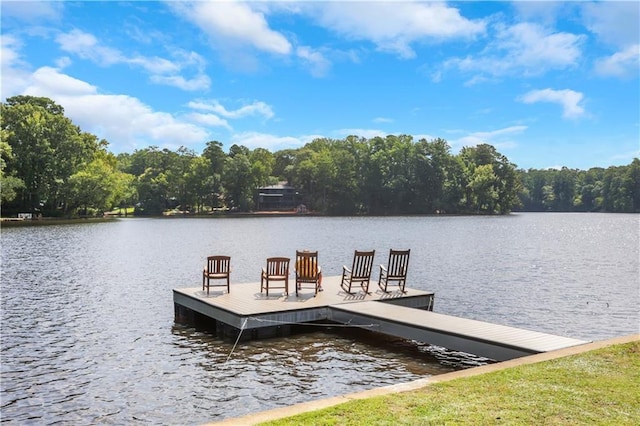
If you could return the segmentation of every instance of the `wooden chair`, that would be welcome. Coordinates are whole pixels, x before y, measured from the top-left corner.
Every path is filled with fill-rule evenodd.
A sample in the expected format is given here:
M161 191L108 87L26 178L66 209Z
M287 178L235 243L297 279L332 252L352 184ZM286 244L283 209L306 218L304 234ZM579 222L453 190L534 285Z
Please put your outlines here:
M267 267L262 268L261 277L261 292L266 289L266 294L268 297L270 288L282 288L285 290L285 294L288 295L289 266L290 258L282 257L272 257L267 259ZM274 287L271 282L279 282L277 281L283 282L284 286Z
M405 289L408 266L410 254L410 250L395 250L391 249L389 255L388 263L386 267L381 264L380 267L380 273L378 285L384 292L388 293L387 287L390 282L397 282L399 288L402 293L406 293Z
M230 256L221 256L217 255L215 256L208 256L206 266L203 272L203 292L206 288L208 296L210 287L218 286L227 286L227 292L230 292ZM210 284L210 280L226 280L226 283L220 284Z
M366 294L370 294L368 290L375 251L358 251L356 250L354 254L353 264L351 270L344 265L342 275L341 286L347 293L352 294L352 284L360 284L361 287Z
M296 296L298 296L298 291L302 289L304 285L313 285L316 296L320 288L321 270L318 261L318 252L302 251L296 251L295 273L296 281Z

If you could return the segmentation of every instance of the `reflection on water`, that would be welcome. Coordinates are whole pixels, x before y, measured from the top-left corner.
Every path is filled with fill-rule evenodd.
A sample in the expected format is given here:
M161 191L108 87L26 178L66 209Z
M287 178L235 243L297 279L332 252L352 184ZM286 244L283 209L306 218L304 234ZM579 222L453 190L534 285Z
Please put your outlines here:
M354 249L376 249L376 263L384 263L389 248L412 248L408 286L436 293L435 311L590 340L596 340L638 332L638 215L596 215L524 214L498 218L440 217L356 218L164 219L129 219L107 223L2 229L1 368L1 421L11 423L127 424L135 421L166 424L200 423L310 400L398 383L484 363L481 359L416 342L384 338L362 330L307 327L304 333L286 337L238 343L221 340L207 331L173 323L172 288L198 285L205 256L221 252L232 256L232 282L257 282L264 258L275 255L291 256L300 248L318 249L323 270L328 275L339 275L342 265L351 261Z

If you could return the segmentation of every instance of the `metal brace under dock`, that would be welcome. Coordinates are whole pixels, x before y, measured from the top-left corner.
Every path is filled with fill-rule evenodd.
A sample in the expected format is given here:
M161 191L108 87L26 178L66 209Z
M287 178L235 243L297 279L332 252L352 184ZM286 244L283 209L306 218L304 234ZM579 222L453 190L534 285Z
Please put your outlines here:
M209 296L201 287L173 289L176 321L181 322L194 312L221 325L230 326L236 330L252 330L256 332L289 325L321 321L329 321L371 329L371 324L375 325L374 331L394 336L436 345L501 361L588 343L581 340L507 326L446 315L432 312L434 293L408 288L405 294L399 291L385 293L379 290L375 282L371 282L370 293L349 294L340 288L340 277L324 277L323 284L325 290L314 297L313 290L304 289L296 298L294 279L289 282L289 295L284 295L282 290L273 290L268 297L260 291L260 283L232 284L230 294L212 286Z

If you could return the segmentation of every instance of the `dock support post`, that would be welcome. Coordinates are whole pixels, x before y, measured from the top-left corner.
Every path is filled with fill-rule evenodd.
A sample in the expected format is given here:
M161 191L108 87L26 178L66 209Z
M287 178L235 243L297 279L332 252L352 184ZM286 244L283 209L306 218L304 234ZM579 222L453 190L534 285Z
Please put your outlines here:
M178 304L174 303L174 318L175 322L182 324L193 324L195 321L195 316L193 311L185 307Z

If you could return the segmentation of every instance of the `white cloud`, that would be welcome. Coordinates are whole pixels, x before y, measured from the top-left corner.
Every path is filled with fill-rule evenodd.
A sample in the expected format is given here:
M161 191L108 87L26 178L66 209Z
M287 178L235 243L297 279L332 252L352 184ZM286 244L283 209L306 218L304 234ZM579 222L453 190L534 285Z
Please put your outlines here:
M331 67L331 62L319 51L307 46L299 46L296 51L297 56L303 60L307 64L312 76L317 77L324 77L328 72Z
M189 102L188 106L191 108L200 110L213 112L226 118L234 119L238 119L250 116L261 116L267 119L273 118L274 114L272 108L267 104L260 101L256 101L251 104L243 106L235 110L229 110L218 101L216 100L211 100L209 101L195 101Z
M511 3L516 12L523 21L539 20L552 25L557 19L562 10L571 6L568 2L552 1L516 1Z
M234 144L241 145L251 149L260 148L264 148L273 152L282 149L301 146L310 141L308 138L299 138L287 136L284 137L256 132L245 132L241 133L233 134L230 145Z
M0 73L0 93L3 100L9 97L19 94L27 85L30 74L27 70L27 64L21 58L19 52L22 46L21 40L11 35L0 34L0 60L1 64Z
M189 3L173 2L168 3L176 12L197 26L204 32L211 37L214 49L222 49L230 44L232 49L238 46L250 46L261 51L283 55L287 55L292 51L292 46L284 36L270 28L262 12L252 10L249 4L229 1L220 2L193 2Z
M462 17L457 9L440 2L325 2L315 3L306 10L314 13L320 25L340 34L356 40L369 40L375 44L379 50L395 53L403 58L413 58L416 54L411 47L412 43L424 41L435 41L444 39L465 38L474 37L485 32L485 22L480 20L474 21Z
M529 23L521 23L508 27L501 24L496 26L495 40L489 43L484 51L478 55L451 59L445 63L445 68L454 67L464 72L478 72L492 76L501 76L515 74L529 76L542 74L553 69L564 69L575 66L581 57L582 53L582 45L585 41L585 36L562 32L554 32L537 24ZM474 76L475 81L483 81L485 77L481 76Z
M385 137L391 133L376 129L365 129L349 128L344 129L340 129L333 132L342 137L346 137L352 135L369 139L376 137Z
M83 59L90 60L104 67L120 64L132 65L143 69L150 74L150 79L153 83L176 87L186 91L207 90L211 82L208 76L204 73L205 61L199 54L176 49L170 53L178 59L174 61L159 57L147 57L136 55L129 57L119 50L102 45L94 35L76 29L68 33L59 34L56 39L62 50L78 56ZM180 74L186 69L195 68L194 77L189 79Z
M103 66L108 66L125 61L124 56L117 50L100 45L96 37L91 34L75 29L70 32L60 34L56 37L56 41L60 46L60 48L64 51L78 55L81 59L87 59L97 63Z
M519 99L520 101L528 104L540 102L544 102L557 103L563 107L563 118L578 118L585 114L585 109L581 104L584 97L582 93L567 89L561 90L555 90L547 88L547 89L529 91Z
M185 91L193 91L204 90L210 86L210 81L209 77L203 74L200 74L191 79L187 79L179 75L172 75L168 76L160 75L153 75L150 77L151 81L155 83L179 88Z
M177 64L164 58L135 56L136 57L127 58L120 61L121 62L139 66L150 73L157 75L174 74L180 71L181 67Z
M528 126L518 125L490 131L471 132L460 138L451 141L451 146L462 147L467 147L476 146L480 144L490 144L497 148L512 148L518 144L511 138L514 135L520 134L526 130Z
M623 77L627 77L638 76L638 71L640 68L640 44L639 44L629 46L629 47L610 56L598 59L595 63L595 69L597 73L604 76Z
M133 149L153 145L175 149L181 145L202 144L209 136L207 129L192 122L186 117L178 117L168 113L155 111L135 98L127 95L106 95L100 94L97 87L48 67L42 67L30 76L28 85L21 94L47 97L64 107L66 116L82 129L108 141L112 152L129 152Z
M411 135L413 136L413 140L417 142L423 139L427 141L430 141L435 139L439 137L435 136L434 136L430 134L414 134L416 135Z
M24 90L26 95L42 96L68 97L89 95L93 95L97 94L97 89L95 86L62 73L55 69L50 67L42 67L32 74L31 79L31 85ZM39 95L34 92L41 93Z
M63 8L63 2L45 1L3 1L0 6L1 8L1 14L5 17L12 17L17 18L23 21L33 22L45 20L58 20L61 16Z
M209 127L223 127L227 129L227 130L231 130L231 126L228 124L227 120L222 119L217 115L213 114L195 113L196 112L188 114L188 117L193 121L205 125Z
M602 41L621 48L625 48L631 45L638 44L640 35L640 4L636 1L607 1L605 2L591 2L583 4L583 19L585 24L590 31L598 35Z
M389 118L381 117L377 117L373 119L373 122L378 123L391 123L395 120Z

